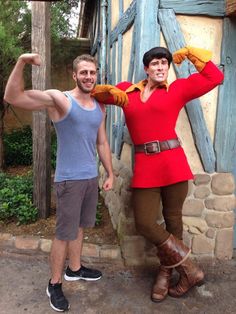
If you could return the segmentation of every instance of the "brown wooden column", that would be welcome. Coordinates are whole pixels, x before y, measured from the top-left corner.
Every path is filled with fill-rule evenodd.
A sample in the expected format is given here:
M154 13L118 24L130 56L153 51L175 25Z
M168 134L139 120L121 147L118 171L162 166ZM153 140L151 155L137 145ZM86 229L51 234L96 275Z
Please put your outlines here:
M41 218L47 218L50 210L51 190L51 169L50 160L51 151L50 120L48 117L46 110L42 110L33 113L33 163L34 185L34 203L39 210L39 214ZM32 73L32 85L33 89L44 90L50 88L51 83L50 74L51 63L50 48L50 2L32 1L32 51L40 54L42 61L42 63L40 67L33 66Z

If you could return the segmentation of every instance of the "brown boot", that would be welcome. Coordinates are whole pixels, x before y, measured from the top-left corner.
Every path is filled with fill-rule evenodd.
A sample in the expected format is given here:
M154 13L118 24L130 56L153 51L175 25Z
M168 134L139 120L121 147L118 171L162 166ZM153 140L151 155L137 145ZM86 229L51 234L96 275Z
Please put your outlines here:
M186 247L182 241L176 238L171 234L170 235L167 240L158 247L158 254L161 264L167 268L175 268L180 274L180 279L176 286L169 289L169 295L176 297L182 296L184 294L191 288L196 285L203 284L204 274L196 265L194 265L188 257L190 253L190 249Z
M159 302L165 299L168 293L169 285L172 272L172 269L170 268L166 268L161 265L159 271L158 275L157 275L155 283L152 289L152 291L151 300L154 302Z
M204 274L202 270L197 266L188 258L187 260L183 262L180 266L176 267L176 269L179 273L180 274L180 278L176 286L169 288L169 295L173 297L180 297L190 290L193 287L202 285L204 282Z
M190 253L190 249L185 246L182 241L176 238L171 234L170 234L167 240L160 245L158 247L158 252L157 254L159 258L161 265L162 265L167 268L174 268L178 266L184 262L188 257Z

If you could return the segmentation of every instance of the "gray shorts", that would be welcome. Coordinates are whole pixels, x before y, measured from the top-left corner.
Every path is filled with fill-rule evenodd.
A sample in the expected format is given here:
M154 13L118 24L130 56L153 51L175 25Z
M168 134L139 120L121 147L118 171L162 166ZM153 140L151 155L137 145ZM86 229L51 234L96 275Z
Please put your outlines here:
M54 185L56 196L57 205L56 214L56 238L60 240L69 241L77 239L79 227L85 228L94 226L96 217L96 211L98 199L98 178L96 178L81 180L72 180L60 182L56 182Z

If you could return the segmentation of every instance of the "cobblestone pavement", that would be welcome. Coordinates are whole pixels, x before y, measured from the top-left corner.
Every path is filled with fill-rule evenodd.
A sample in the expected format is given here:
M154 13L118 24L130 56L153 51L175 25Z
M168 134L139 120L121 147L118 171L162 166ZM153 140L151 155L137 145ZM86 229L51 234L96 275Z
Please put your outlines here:
M236 313L236 258L229 261L204 264L202 265L206 273L206 282L203 286L193 289L184 297L177 299L169 297L164 301L158 304L154 303L150 301L150 292L153 280L156 273L156 269L149 267L135 268L125 267L120 264L113 261L107 264L93 263L93 267L101 269L103 273L102 279L96 282L87 282L83 281L71 282L63 282L63 290L71 305L70 314L147 314L151 313L164 314L176 314L180 313L187 314L223 314ZM35 257L17 254L0 254L0 314L44 314L57 313L51 309L45 292L49 274L48 262L46 257ZM86 266L90 265L86 262Z

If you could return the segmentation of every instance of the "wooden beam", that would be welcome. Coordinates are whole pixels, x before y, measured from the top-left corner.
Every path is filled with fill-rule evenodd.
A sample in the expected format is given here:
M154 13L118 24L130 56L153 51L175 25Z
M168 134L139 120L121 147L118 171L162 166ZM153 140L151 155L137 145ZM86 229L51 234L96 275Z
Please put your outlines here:
M146 77L144 70L143 62L142 61L144 53L155 46L159 46L160 42L160 27L157 20L158 12L159 1L155 0L150 0L148 1L144 0L140 0L136 2L136 35L135 42L136 40L135 70L134 77L134 81L137 82Z
M194 99L185 106L188 117L192 128L194 140L204 167L205 171L211 173L215 171L215 155L211 138L205 122L201 106L199 99ZM186 43L175 15L175 12L171 9L167 10L163 9L159 11L159 19L163 34L167 45L169 49L172 53L177 50L187 45ZM184 61L180 67L174 66L177 77L188 77L192 73L196 71L194 66L190 62Z
M236 78L236 41L234 40L236 37L236 19L225 18L224 21L221 61L224 66L224 75L225 75L223 84L219 86L218 108L217 112L216 125L215 146L217 171L222 172L232 172L235 165L236 147L236 90L235 86Z
M49 214L51 195L51 166L50 164L51 158L50 154L51 150L51 144L50 122L46 110L42 110L33 113L33 163L34 185L34 204L39 210L40 217L47 218ZM50 88L50 3L48 2L37 1L32 3L32 51L39 53L42 59L42 65L38 67L33 66L32 73L32 85L34 89L44 90Z
M196 0L160 0L160 9L172 9L178 14L197 15L218 16L224 16L225 14L225 0L200 0L202 1Z
M132 25L134 21L136 12L136 1L134 0L130 5L128 9L123 13L119 20L117 25L113 30L111 33L110 44L111 46L118 38L119 34L122 34L126 32Z
M236 16L236 1L234 0L225 0L226 4L226 15L229 16Z

